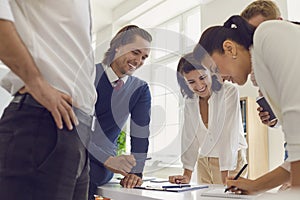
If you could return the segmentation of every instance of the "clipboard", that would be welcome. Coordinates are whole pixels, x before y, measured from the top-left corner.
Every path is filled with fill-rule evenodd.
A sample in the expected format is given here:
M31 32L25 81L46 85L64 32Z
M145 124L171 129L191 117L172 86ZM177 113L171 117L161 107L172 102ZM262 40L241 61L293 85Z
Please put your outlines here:
M201 189L208 188L208 185L198 185L180 184L182 185L168 183L160 184L147 184L147 183L140 186L134 187L134 189L138 189L151 190L157 191L174 192L180 192L196 190Z

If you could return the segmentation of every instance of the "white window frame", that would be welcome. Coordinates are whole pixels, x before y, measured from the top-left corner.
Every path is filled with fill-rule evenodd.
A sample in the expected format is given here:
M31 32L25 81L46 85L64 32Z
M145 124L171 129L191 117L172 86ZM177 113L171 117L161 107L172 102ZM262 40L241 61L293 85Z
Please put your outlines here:
M162 151L156 151L154 142L150 138L149 153L154 153L154 157L160 161L161 161L161 164L165 164L176 165L181 164L180 157L181 152L180 149L180 141L182 121L182 116L181 109L178 109L177 118L178 119L177 123L166 123L164 128L167 129L172 126L177 125L177 130L176 130L178 137L176 137L179 141L173 141L171 145ZM186 39L182 39L180 44L179 51L167 54L161 57L157 58L155 57L155 53L151 55L150 59L150 63L157 64L155 63L165 66L171 63L180 59L180 56L178 56L192 51L196 43L187 47L186 46ZM157 26L157 28L164 27L177 21L179 22L179 34L184 35L187 27L185 23L188 17L198 12L199 14L199 30L201 27L201 13L200 6L197 6ZM167 102L166 98L170 93L161 94L157 95L152 93L152 98L154 101L156 97L160 96L165 96L164 104L165 102L165 109L167 106ZM177 96L179 97L178 102L178 108L182 108L182 98L179 92L179 85L178 87ZM168 113L166 113L166 118L169 118L173 116L168 116ZM177 65L172 69L176 72ZM164 140L159 143L168 143ZM150 75L153 77L153 74ZM168 139L167 136L165 139ZM176 74L173 75L176 76ZM201 29L200 32L201 34ZM164 134L166 133L161 133Z

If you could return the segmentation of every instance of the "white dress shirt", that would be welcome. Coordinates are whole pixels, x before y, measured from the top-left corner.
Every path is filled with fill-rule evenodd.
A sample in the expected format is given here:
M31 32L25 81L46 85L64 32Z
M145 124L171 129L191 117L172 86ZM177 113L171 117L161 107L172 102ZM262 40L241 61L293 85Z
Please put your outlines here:
M273 20L262 23L255 32L253 48L251 51L252 61L254 73L259 87L264 96L267 100L282 126L285 137L287 143L288 157L287 161L296 161L300 160L300 133L299 129L300 115L300 89L299 85L300 69L300 58L299 54L300 48L300 26L280 20Z
M108 65L104 65L104 70L113 88L114 86L115 88L116 82L117 80L118 82L119 78L115 72L114 72L112 68L107 66ZM125 83L123 84L125 84L128 78L128 76L125 76L120 79Z
M200 114L199 101L199 97L195 95L195 97L185 99L184 116L184 122L182 130L182 154L181 158L184 168L193 171L198 155L208 157L214 157L219 158L220 171L233 170L237 167L238 149L247 148L247 144L244 135L242 123L241 119L240 102L238 91L236 87L229 83L225 83L219 92L212 94L208 102L209 106L208 114L209 118L208 123L208 130L203 122Z
M0 19L13 21L19 34L32 56L38 68L45 79L55 88L72 96L73 99L81 110L89 114L94 114L94 107L97 97L94 85L95 73L95 69L93 57L93 51L91 47L91 31L90 4L88 0L62 0L58 1L14 0L0 0ZM23 81L17 76L12 71L1 80L1 86L13 95L24 86ZM40 9L40 7L47 7L47 9Z

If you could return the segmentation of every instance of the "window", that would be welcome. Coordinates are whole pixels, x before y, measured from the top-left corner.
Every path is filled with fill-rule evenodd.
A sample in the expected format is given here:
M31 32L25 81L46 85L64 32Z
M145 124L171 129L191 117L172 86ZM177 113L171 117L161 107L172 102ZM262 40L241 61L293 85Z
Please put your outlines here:
M201 29L200 12L200 7L198 6L172 19L165 22L154 28L154 34L152 33L154 39L153 44L154 47L151 51L151 56L150 60L151 66L150 79L149 84L151 89L152 97L151 124L150 134L151 134L149 150L149 154L156 160L162 161L163 164L180 164L181 144L181 134L180 130L182 121L181 111L182 105L182 96L180 92L176 77L178 61L183 54L192 51L200 36Z
M185 41L185 47L189 47L193 48L195 44L196 43L198 42L201 32L201 24L200 11L199 13L200 8L197 8L189 12L185 15L183 17L184 22L185 20L184 27L184 33L187 37Z
M151 119L149 145L149 156L153 158L151 162L161 163L165 166L181 164L180 158L181 152L181 140L182 112L182 96L177 82L176 73L178 61L182 55L193 50L194 47L199 39L201 31L200 7L199 5L154 27L147 27L153 38L150 56L142 68L137 71L133 74L149 83L152 98ZM126 142L126 151L130 152L130 143ZM129 124L128 122L124 130L129 131ZM128 133L126 140L130 142L130 137ZM129 22L125 24L135 24L137 23ZM136 24L142 27L142 24Z
M181 39L180 35L181 29L180 25L181 19L182 18L178 17L170 21L155 28L154 29L154 33L153 37L154 39L153 43L154 45L153 46L157 47L153 52L152 56L152 60L159 59L163 58L163 57L168 55L172 52L178 52L180 51Z

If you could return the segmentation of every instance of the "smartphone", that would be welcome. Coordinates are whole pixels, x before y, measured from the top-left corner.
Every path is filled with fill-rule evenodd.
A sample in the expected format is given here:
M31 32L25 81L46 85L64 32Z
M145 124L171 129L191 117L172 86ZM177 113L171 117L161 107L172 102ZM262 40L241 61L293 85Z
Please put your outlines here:
M263 108L263 112L267 112L266 111L268 112L270 116L269 120L270 122L277 119L276 118L276 117L272 110L270 106L264 97L258 97L256 101L257 102L259 106Z

